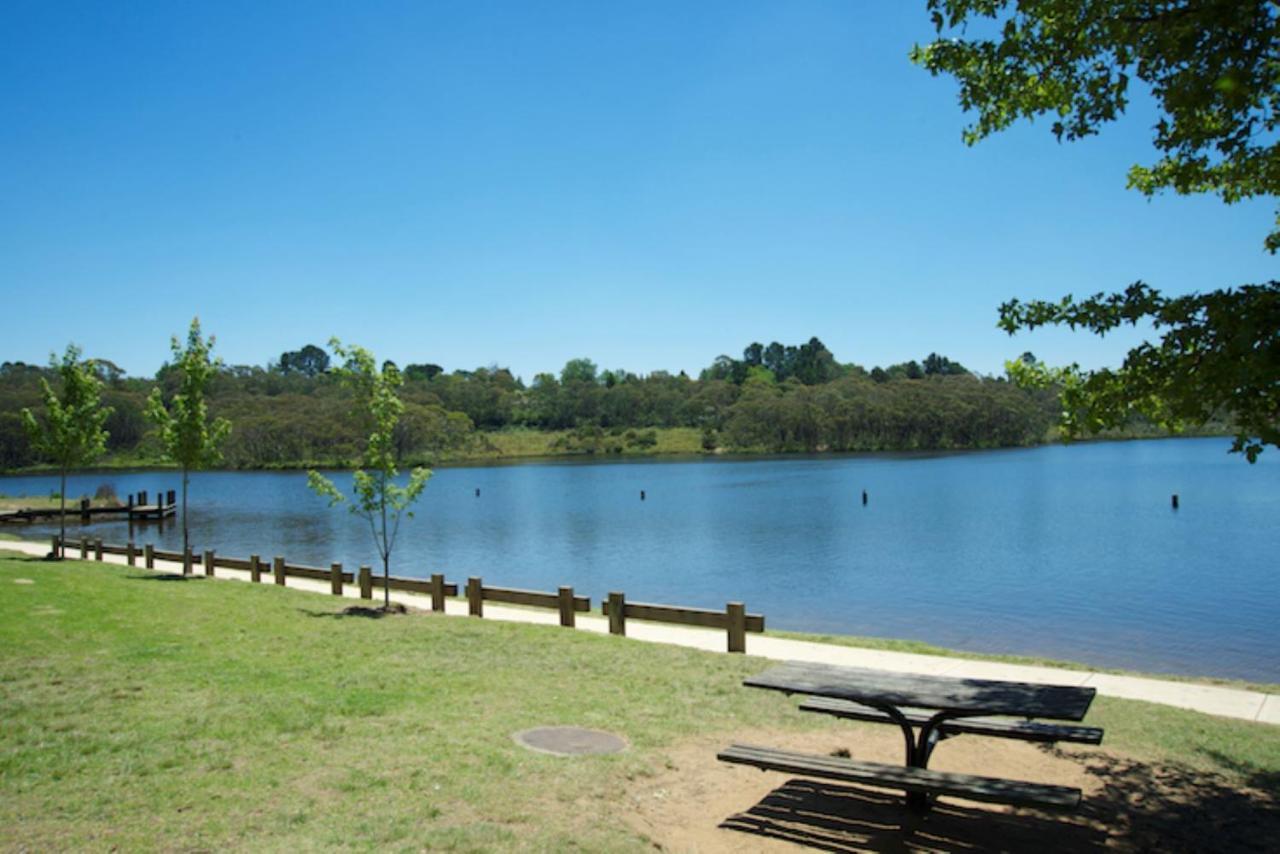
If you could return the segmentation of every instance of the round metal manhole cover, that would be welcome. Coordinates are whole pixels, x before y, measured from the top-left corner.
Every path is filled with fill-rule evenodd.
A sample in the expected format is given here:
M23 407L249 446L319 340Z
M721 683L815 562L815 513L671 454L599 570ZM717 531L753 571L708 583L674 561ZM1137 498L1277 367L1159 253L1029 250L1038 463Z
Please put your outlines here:
M550 726L530 729L515 733L513 737L516 742L529 749L539 752L562 756L570 756L617 753L627 748L627 743L623 738L608 732L572 726Z

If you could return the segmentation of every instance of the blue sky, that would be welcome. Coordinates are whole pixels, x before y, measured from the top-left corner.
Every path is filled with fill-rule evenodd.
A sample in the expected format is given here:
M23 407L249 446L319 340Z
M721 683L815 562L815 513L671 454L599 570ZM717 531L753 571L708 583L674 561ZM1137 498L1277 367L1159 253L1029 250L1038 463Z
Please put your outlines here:
M967 149L953 80L931 78L906 60L910 46L931 36L924 0L868 2L382 3L64 3L9 1L0 41L0 360L44 361L70 340L136 374L152 374L168 355L168 340L198 314L227 362L257 364L334 335L401 362L437 362L450 370L498 363L527 378L583 355L610 369L695 371L753 341L799 343L816 334L843 361L884 365L939 352L986 373L1028 348L1052 363L1115 364L1137 337L1040 332L1011 339L994 325L1002 301L1119 289L1138 278L1174 294L1275 278L1278 261L1261 249L1275 200L1226 207L1213 198L1143 197L1124 188L1129 164L1150 161L1151 105L1141 102L1099 138L1059 146L1045 124L1025 125Z

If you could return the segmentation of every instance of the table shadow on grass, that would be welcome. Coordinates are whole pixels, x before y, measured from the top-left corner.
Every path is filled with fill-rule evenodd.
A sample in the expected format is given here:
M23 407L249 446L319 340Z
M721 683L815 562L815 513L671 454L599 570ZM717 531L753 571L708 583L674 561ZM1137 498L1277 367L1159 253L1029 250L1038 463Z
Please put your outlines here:
M1132 850L1200 851L1206 850L1267 851L1280 833L1280 809L1273 774L1256 775L1242 784L1213 773L1175 765L1146 764L1100 754L1089 758L1087 772L1098 779L1102 789L1087 795L1078 812L1066 813L1025 809L1004 812L944 799L922 816L907 810L900 794L799 778L788 780L745 811L726 818L719 827L830 852L897 851L970 852L980 850L1063 852L1115 847ZM1254 781L1265 783L1269 788L1254 787Z
M162 573L158 574L139 574L126 576L127 579L132 580L167 582L192 582L205 580L205 576L199 575L184 575L176 573Z

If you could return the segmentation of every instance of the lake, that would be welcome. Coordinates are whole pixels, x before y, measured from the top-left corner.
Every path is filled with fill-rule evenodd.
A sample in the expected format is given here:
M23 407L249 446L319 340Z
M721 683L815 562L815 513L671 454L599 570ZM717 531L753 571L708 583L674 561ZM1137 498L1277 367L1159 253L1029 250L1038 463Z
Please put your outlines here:
M1280 682L1280 457L1270 450L1254 466L1228 453L1225 438L1095 443L983 452L662 461L547 462L437 469L414 518L403 523L392 572L418 576L441 571L452 581L478 574L494 585L552 590L564 583L597 601L614 589L634 600L719 608L732 599L766 615L769 628L916 639L963 650L1047 656L1107 667ZM205 472L191 476L192 545L236 556L281 554L302 563L377 564L366 524L308 493L304 472ZM180 475L169 471L75 475L68 494L90 493L109 482L119 494L180 488ZM0 477L4 494L47 494L57 489L57 477ZM138 525L134 539L180 548L181 530ZM126 522L89 525L89 535L120 543L129 538ZM57 526L33 526L11 531L42 537Z

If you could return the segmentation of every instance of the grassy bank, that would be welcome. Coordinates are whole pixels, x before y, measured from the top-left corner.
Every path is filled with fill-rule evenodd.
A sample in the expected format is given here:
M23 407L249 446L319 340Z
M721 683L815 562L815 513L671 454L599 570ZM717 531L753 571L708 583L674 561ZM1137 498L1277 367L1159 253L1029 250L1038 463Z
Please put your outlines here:
M1280 684L1204 676L1186 676L1174 674L1159 674L1095 666L1083 663L1042 657L975 652L941 647L921 641L864 636L816 634L789 631L769 630L768 634L779 637L858 648L989 661L1012 664L1096 672L1163 680L1184 682L1280 694Z
M463 850L645 850L647 844L620 821L629 785L665 770L667 750L689 738L754 729L859 728L794 713L794 700L740 688L741 677L766 667L766 662L546 627L417 614L381 619L344 616L336 599L284 589L202 579L172 580L136 569L75 561L59 564L0 555L0 849L423 847ZM1106 728L1109 748L1243 782L1280 776L1280 728L1215 718L1146 704L1099 698L1086 722ZM543 724L578 724L618 731L633 745L623 754L570 761L523 751L510 740L511 732Z

